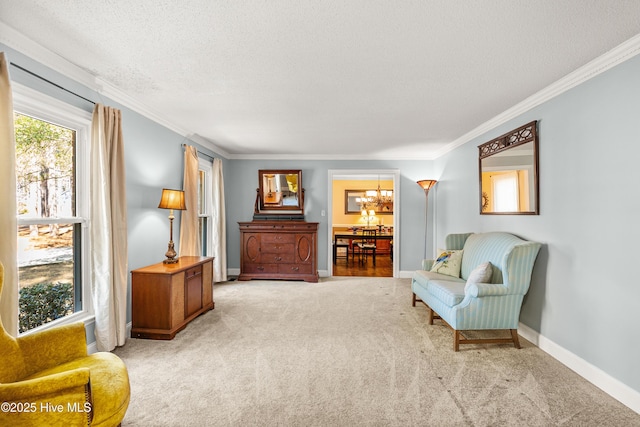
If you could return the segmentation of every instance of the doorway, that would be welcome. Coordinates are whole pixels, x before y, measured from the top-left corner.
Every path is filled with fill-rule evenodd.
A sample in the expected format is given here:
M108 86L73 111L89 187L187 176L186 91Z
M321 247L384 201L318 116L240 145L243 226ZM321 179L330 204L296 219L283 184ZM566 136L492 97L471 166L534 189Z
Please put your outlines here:
M399 277L400 197L399 190L400 174L398 169L361 169L357 170L328 170L328 270L330 276L338 276ZM362 204L358 192L377 192L379 185L385 196L392 194L392 204L367 204L366 215L361 212ZM365 240L361 234L367 229L375 230L375 237L366 239L368 243L374 243L376 247L375 257L371 250L363 250L355 245ZM335 236L341 237L338 240L339 246L334 246ZM334 248L336 255L334 264Z

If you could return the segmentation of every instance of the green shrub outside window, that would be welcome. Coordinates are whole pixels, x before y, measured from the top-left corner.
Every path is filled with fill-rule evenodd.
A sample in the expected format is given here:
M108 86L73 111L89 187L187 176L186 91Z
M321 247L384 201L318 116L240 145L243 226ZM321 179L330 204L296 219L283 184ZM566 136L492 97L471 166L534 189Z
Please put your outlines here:
M67 315L73 313L74 309L73 287L71 283L40 283L27 287L21 288L19 292L19 327L20 333L22 333Z

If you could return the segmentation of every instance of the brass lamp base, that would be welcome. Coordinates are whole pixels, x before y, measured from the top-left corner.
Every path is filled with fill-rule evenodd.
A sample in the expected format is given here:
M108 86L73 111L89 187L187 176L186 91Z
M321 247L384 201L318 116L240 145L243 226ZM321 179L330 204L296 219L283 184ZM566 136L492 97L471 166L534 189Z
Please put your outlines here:
M168 249L166 253L165 252L166 259L162 262L165 264L171 264L176 263L179 261L176 257L177 254L174 248L174 243L171 239L168 244Z

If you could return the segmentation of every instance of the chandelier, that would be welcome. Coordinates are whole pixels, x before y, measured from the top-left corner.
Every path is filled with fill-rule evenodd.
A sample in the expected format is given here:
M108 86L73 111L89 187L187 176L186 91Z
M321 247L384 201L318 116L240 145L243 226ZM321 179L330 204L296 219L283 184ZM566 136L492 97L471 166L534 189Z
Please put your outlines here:
M393 190L382 190L380 184L380 180L378 176L378 183L377 190L367 190L365 193L365 197L361 198L362 204L362 209L370 209L373 207L377 208L378 211L382 211L386 209L390 209L393 202Z

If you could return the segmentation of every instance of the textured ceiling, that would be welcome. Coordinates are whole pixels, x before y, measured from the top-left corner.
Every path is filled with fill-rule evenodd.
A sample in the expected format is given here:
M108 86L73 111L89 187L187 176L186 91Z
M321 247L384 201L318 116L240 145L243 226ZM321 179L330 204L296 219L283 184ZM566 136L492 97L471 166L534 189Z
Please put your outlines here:
M0 20L31 40L124 92L175 127L205 139L231 157L255 156L313 156L331 158L429 158L469 132L613 48L640 33L640 1L530 0L496 0L455 2L447 0L328 0L224 1L198 0L168 1L0 0Z

